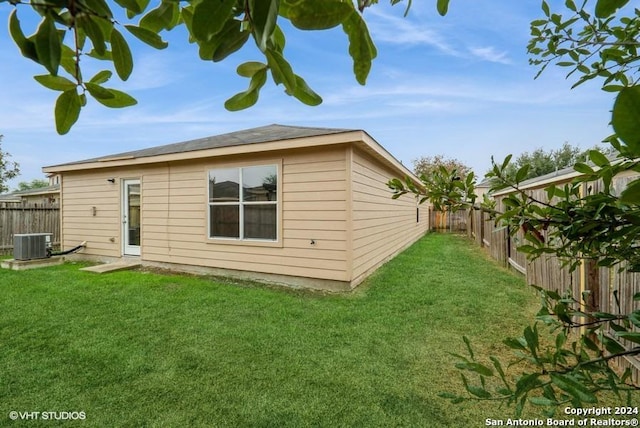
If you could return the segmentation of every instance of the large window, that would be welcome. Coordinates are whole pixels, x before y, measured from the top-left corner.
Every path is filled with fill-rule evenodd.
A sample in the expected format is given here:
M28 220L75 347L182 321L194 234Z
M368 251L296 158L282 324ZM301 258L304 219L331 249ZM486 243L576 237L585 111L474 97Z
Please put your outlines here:
M221 238L247 240L261 240L276 241L277 237L278 197L277 199L278 172L276 164L249 167L214 169L209 171L209 238Z

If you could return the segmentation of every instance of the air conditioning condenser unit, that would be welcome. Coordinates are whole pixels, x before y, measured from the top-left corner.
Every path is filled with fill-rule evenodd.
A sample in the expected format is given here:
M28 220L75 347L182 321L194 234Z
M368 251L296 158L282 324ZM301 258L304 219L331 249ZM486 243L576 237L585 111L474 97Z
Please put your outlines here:
M41 259L49 257L51 253L51 233L33 233L29 234L14 234L14 260L24 260Z

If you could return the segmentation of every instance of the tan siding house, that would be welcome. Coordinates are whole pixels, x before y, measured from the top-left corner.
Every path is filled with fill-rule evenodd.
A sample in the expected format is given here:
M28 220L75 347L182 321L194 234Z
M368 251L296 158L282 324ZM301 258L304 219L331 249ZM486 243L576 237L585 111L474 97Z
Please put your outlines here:
M364 131L271 125L213 137L43 168L45 172L61 174L62 248L71 248L86 240L83 257L105 261L126 257L139 258L143 264L182 270L236 276L315 288L351 289L379 266L418 239L428 230L428 216L410 195L393 201L386 183L391 178L412 174Z

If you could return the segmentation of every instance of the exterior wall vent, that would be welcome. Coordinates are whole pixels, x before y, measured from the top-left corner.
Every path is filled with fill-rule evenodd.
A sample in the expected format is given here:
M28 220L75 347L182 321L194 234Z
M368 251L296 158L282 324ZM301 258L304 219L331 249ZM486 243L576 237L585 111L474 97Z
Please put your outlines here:
M47 258L50 254L52 233L32 233L30 234L14 234L14 260L27 260Z

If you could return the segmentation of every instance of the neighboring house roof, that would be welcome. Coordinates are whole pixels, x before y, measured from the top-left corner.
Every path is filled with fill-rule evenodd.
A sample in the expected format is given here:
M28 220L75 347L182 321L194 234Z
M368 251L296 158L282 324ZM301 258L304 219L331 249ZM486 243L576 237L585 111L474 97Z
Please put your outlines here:
M523 181L519 184L519 188L523 190L545 186L565 181L569 181L577 177L583 176L585 174L579 172L574 169L574 166L570 166L565 168L557 170L553 172L536 177L531 178ZM505 194L512 193L514 189L506 188L493 193L492 196L499 196ZM608 156L609 161L613 164L621 162L624 159L613 156ZM596 170L598 169L596 165L589 161L585 163Z
M49 186L36 188L13 192L11 195L19 196L29 196L49 194L55 193L59 193L60 189L60 184L52 185Z
M189 159L237 154L244 154L263 151L280 150L345 143L362 143L363 148L372 155L383 160L396 169L418 181L414 174L364 131L352 129L305 127L273 124L265 126L218 135L195 140L137 150L45 167L43 169L45 173L112 167L117 166Z
M23 200L18 196L16 196L12 194L0 194L0 202L6 202L19 203Z
M44 195L52 194L60 192L60 185L53 185L49 186L20 191L16 191L11 193L0 195L0 201L5 202L20 202L22 199L22 197Z

